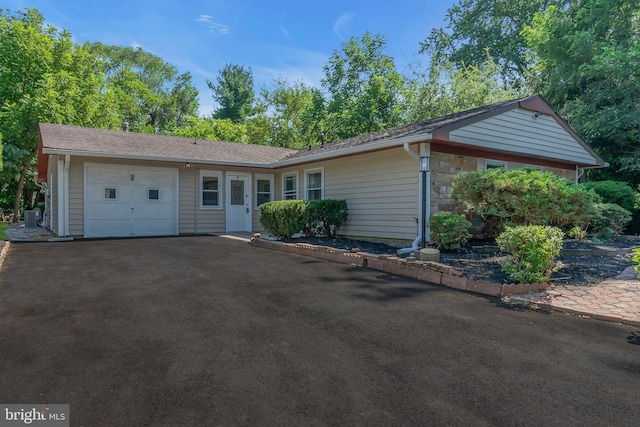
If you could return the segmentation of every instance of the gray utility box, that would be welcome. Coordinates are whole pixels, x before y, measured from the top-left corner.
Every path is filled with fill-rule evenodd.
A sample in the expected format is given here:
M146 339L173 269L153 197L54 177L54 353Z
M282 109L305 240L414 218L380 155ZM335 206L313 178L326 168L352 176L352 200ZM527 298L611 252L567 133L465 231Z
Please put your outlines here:
M36 228L39 214L39 212L35 210L28 210L24 212L25 222L25 228Z

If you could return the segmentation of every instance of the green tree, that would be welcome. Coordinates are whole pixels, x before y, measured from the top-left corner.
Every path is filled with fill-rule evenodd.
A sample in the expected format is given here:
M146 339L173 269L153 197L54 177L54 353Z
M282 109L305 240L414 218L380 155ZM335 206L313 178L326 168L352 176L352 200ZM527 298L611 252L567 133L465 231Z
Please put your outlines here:
M532 51L533 75L534 88L554 105L558 106L561 113L569 122L612 166L607 172L612 177L627 180L636 184L640 183L640 102L640 73L636 64L640 56L640 0L572 0L562 7L552 6L537 14L530 25L526 26L522 33Z
M405 121L409 123L430 118L440 117L449 114L511 99L524 95L524 91L520 88L505 82L502 76L502 68L487 54L485 61L478 65L468 65L462 64L457 67L452 63L440 64L433 62L428 73L419 70L415 71L413 77L409 79L405 95L406 109Z
M258 103L261 112L254 117L247 120L249 130L250 142L260 144L293 148L301 148L319 143L323 125L324 107L321 94L318 89L310 87L299 81L292 84L281 78L275 80L272 87L262 89Z
M447 27L433 29L428 37L421 44L421 52L430 54L438 64L445 65L449 63L479 66L485 62L487 50L501 68L503 79L522 85L529 69L528 55L529 47L521 32L524 27L530 24L536 12L544 11L550 5L565 3L558 0L461 0L449 9L446 16Z
M72 43L70 34L45 25L43 16L33 8L21 12L13 13L3 10L0 16L0 132L3 136L4 145L2 155L4 169L1 176L3 192L14 190L14 201L15 221L19 218L23 189L31 184L26 178L32 176L36 163L38 122L100 126L109 116L109 103L104 99L99 63L87 50Z
M243 124L238 124L234 123L229 119L216 119L193 116L189 116L184 118L182 126L176 126L164 133L169 135L218 141L239 142L245 142L247 139L247 126Z
M106 77L106 90L119 114L119 121L128 121L132 130L150 133L155 133L184 124L185 117L197 115L198 106L198 92L193 84L190 72L179 74L176 68L159 57L138 48L104 45L100 43L88 43L87 48L102 60L104 73Z
M235 123L242 123L249 116L253 113L253 104L255 99L255 95L253 87L253 74L251 68L244 68L243 66L231 64L226 64L216 79L217 83L207 80L208 87L212 90L214 99L221 107L214 112L213 117L219 119L230 119Z
M404 78L397 72L393 59L383 52L386 42L383 36L367 32L361 38L353 37L342 44L341 49L333 52L324 68L324 75L321 86L326 90L328 99L326 121L331 124L329 129L325 129L325 137L329 140L345 138L375 131L400 124L402 115L401 98L404 82Z

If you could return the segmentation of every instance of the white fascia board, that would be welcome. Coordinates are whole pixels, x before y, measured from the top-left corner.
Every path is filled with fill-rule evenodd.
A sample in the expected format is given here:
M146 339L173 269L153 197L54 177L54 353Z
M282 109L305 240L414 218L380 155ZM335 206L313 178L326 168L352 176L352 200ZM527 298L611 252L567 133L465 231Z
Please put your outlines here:
M43 148L43 154L49 154L66 155L99 158L139 160L185 163L192 163L227 166L272 169L293 165L312 162L349 155L377 150L387 148L400 147L407 143L423 142L429 140L433 137L431 133L421 134L398 138L390 138L358 146L335 150L297 158L288 160L276 161L272 163L244 162L212 160L208 160L195 158L179 158L155 156L90 152L74 150L70 150L47 148Z
M64 150L44 148L42 154L52 154L78 156L94 158L126 159L129 160L139 160L182 163L193 163L213 165L233 166L240 167L249 167L271 169L272 167L270 163L247 162L241 162L214 160L208 160L196 158L179 158L155 156L137 155L123 154L103 153L69 150Z
M387 139L376 142L348 148L335 150L327 152L281 161L277 161L271 164L270 167L276 168L294 165L301 163L308 163L313 162L360 153L395 147L401 147L406 143L411 143L422 142L433 139L432 133L427 133L399 138L395 138Z

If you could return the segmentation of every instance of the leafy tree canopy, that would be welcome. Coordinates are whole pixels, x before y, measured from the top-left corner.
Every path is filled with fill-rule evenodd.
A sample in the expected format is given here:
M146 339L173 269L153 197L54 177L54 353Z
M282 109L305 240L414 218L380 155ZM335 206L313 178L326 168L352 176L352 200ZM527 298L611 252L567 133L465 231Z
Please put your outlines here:
M393 58L383 53L386 42L383 36L367 32L361 38L353 37L342 44L341 49L333 52L324 68L324 75L321 86L326 90L328 99L327 110L327 122L333 125L324 132L330 140L345 138L394 126L400 124L402 111L400 95L404 84L404 79L396 70Z
M255 98L255 94L253 86L253 74L250 67L246 68L240 65L226 64L224 68L220 71L215 83L211 81L207 80L207 84L213 93L213 97L220 106L214 113L213 117L220 119L230 119L235 123L242 123L253 111L253 105Z

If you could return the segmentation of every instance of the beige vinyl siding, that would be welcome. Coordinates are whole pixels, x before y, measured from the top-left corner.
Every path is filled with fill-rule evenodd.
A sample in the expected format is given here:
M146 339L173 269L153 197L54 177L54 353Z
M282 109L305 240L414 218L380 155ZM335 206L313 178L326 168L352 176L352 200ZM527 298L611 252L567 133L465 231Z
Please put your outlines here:
M49 176L48 179L50 178L49 187L51 190L51 205L49 214L51 219L51 226L50 230L57 234L58 226L58 181L57 176L58 156L56 155L49 156L48 171Z
M179 206L178 213L178 223L179 234L192 234L196 233L196 219L198 204L198 196L197 196L199 185L198 181L199 177L198 171L194 168L185 168L183 167L179 169L179 187L178 202Z
M332 160L320 163L313 163L296 168L289 168L280 172L276 178L277 198L282 199L282 174L298 170L298 190L300 198L304 198L305 170L312 170L320 167L324 167L324 199L347 199L349 214L347 224L340 230L340 234L352 238L364 237L377 239L406 240L413 240L417 233L417 226L414 218L418 216L418 191L419 177L417 161L400 148Z
M595 165L595 160L587 150L575 140L571 134L564 128L550 115L545 115L535 118L532 110L518 108L454 130L449 133L449 140L472 145L479 145L487 148L529 155L541 156L557 160L563 160L571 162Z
M223 169L213 166L199 168L195 170L196 176L195 185L196 183L195 191L196 195L194 208L196 213L195 218L195 233L213 233L217 234L226 232L225 190L225 176ZM202 194L200 190L200 170L216 172L220 172L219 192L218 196L219 198L220 208L200 208Z
M183 163L177 163L82 157L72 157L69 173L70 213L70 234L74 236L82 236L84 232L84 163L119 164L123 165L155 167L169 167L178 169L178 234L207 234L212 233L218 234L226 232L225 211L225 202L226 198L225 181L226 173L236 171L227 167L220 167L194 164L192 168L185 168ZM222 175L220 197L221 209L200 209L200 170L218 171ZM255 231L264 231L259 222L259 210L252 210L252 224ZM265 174L274 172L261 169L251 169L243 168L241 172L250 173L253 181L255 173ZM274 174L274 199L278 199L280 190L278 180L280 175ZM52 210L57 208L57 182L52 190ZM56 161L50 160L49 172L54 172L54 179L56 179L57 156L52 156ZM56 210L53 219L58 215ZM255 190L252 199L255 197Z
M71 157L71 160L69 168L69 234L72 236L82 236L84 233L84 162L78 161L76 157Z

